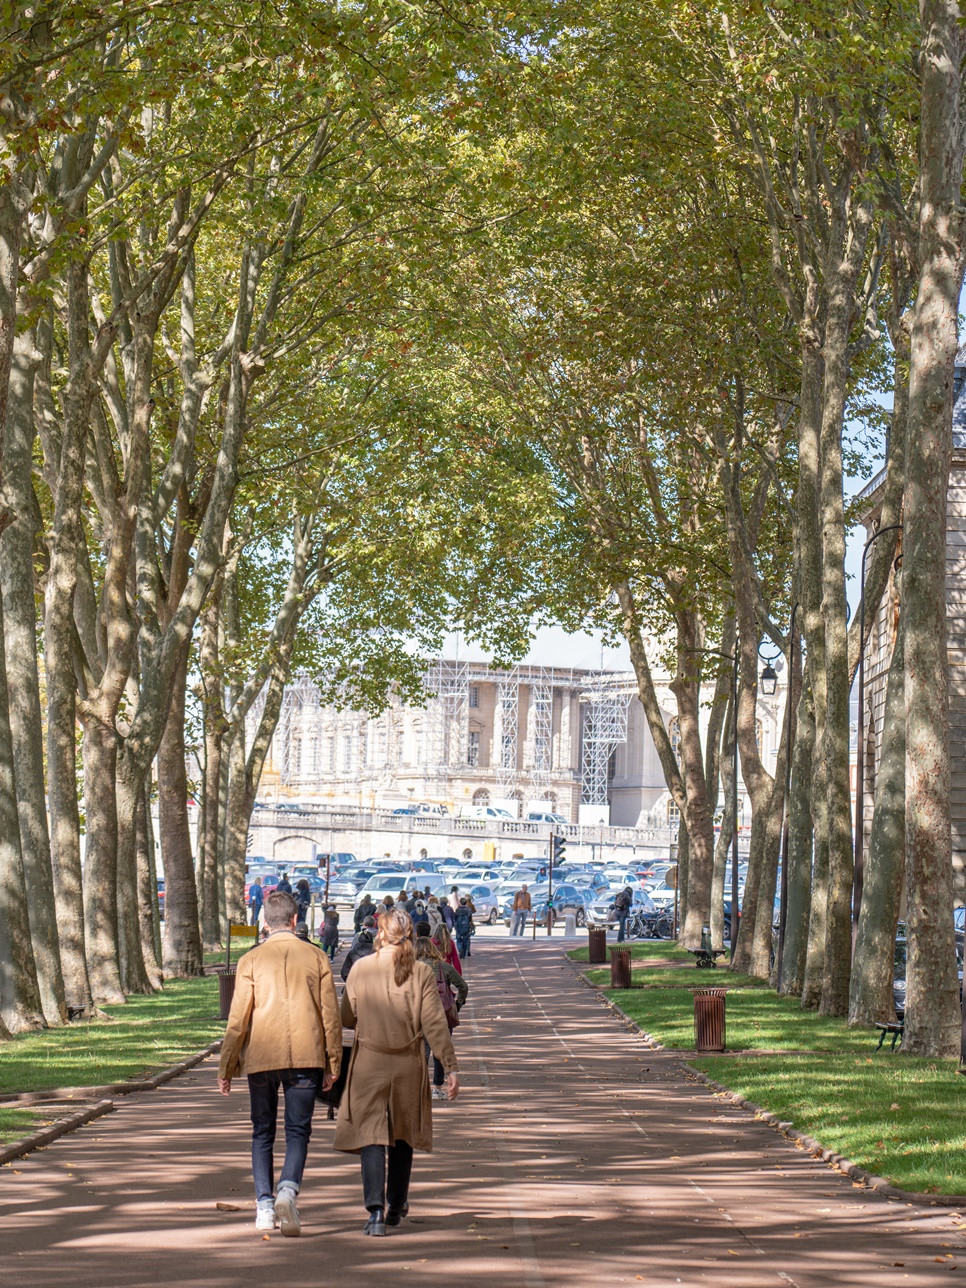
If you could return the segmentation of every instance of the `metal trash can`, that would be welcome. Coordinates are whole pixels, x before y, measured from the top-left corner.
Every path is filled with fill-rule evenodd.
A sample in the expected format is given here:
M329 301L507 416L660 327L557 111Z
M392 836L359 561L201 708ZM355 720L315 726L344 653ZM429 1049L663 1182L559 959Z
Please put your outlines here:
M588 961L592 964L602 964L606 962L606 928L590 928L588 932Z
M725 1048L725 1032L726 1020L725 997L727 990L723 988L694 989L694 1011L695 1047L698 1052L723 1052Z
M220 1019L227 1021L232 1002L235 988L236 967L232 966L223 969L219 974L219 989Z
M629 989L631 985L631 954L629 949L619 948L610 948L611 963L611 988Z

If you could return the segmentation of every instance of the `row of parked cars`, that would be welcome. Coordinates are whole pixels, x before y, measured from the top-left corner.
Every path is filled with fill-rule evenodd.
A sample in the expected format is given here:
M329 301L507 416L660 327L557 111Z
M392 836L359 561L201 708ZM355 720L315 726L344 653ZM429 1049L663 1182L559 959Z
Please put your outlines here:
M613 900L619 890L630 885L637 910L649 913L661 910L665 891L673 901L673 890L665 884L669 864L657 865L642 877L640 869L610 865L570 863L554 868L552 885L548 880L547 865L539 860L509 861L470 865L454 856L429 857L403 862L379 857L361 861L349 853L329 857L329 901L354 907L367 895L377 904L388 894L395 898L402 888L426 890L437 897L468 894L475 907L477 920L489 924L510 923L514 893L525 883L531 893L532 913L543 924L549 911L553 920L573 914L578 926L612 924L616 919ZM293 885L304 876L316 897L323 897L326 883L317 864L281 865L252 857L247 866L246 901L250 882L260 875L264 889L273 888L284 870Z

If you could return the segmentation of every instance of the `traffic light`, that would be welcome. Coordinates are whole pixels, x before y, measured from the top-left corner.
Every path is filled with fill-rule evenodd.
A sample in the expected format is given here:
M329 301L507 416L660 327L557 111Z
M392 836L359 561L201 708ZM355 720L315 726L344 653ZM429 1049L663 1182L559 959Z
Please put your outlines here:
M564 860L566 848L566 838L558 834L554 834L551 840L551 846L552 862L554 866L561 864Z

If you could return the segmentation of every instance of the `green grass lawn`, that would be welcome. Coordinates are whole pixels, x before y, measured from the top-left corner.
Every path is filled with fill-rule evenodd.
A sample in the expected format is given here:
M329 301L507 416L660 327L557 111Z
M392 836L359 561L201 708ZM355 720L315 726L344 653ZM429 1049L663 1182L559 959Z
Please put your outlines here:
M860 1056L829 1055L745 1058L699 1057L692 1064L730 1089L784 1119L829 1148L906 1190L966 1195L966 1079L957 1073L956 1061L925 1060L882 1052Z
M629 941L619 945L612 941L608 941L607 948L618 947L628 949L633 960L655 959L693 963L692 955L672 941ZM567 956L576 963L588 963L589 947L581 947L568 952Z
M48 1111L39 1112L17 1108L13 1109L0 1107L0 1144L5 1144L22 1139L40 1130L51 1120Z
M875 1038L866 1030L851 1030L841 1021L802 1010L795 1000L777 996L764 982L721 969L715 972L687 972L687 985L681 978L682 972L674 969L642 972L644 985L627 990L608 990L607 994L635 1023L667 1047L694 1050L693 987L726 986L726 1042L729 1050L857 1051L868 1055ZM597 986L609 983L609 970L588 971L588 976Z
M223 1036L224 1024L218 1017L218 980L214 975L196 979L170 981L161 992L148 997L134 996L124 1006L106 1007L106 1018L50 1030L23 1034L0 1044L0 1093L5 1094L75 1086L97 1085L133 1079L178 1062Z
M631 990L610 990L610 967L591 969L586 976L644 1030L671 1049L694 1050L692 987L726 986L726 1040L728 1051L756 1050L788 1054L701 1056L691 1062L725 1087L790 1123L822 1144L902 1188L913 1191L966 1195L966 1077L958 1075L956 1061L924 1060L875 1049L875 1030L849 1029L845 1021L802 1010L795 1000L777 996L766 983L720 967L714 972L648 965L634 969ZM655 944L634 944L633 958L671 961L689 957ZM586 962L586 949L570 956Z

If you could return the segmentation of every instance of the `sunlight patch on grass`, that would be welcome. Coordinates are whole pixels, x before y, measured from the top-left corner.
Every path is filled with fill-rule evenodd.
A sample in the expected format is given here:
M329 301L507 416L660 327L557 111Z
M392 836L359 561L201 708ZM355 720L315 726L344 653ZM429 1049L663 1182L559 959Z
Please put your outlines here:
M966 1078L958 1074L956 1061L930 1060L881 1053L860 1056L766 1057L753 1058L699 1057L692 1064L730 1089L776 1115L857 1164L909 1191L966 1195Z
M132 996L124 1006L105 1007L106 1017L49 1030L22 1034L0 1044L0 1092L5 1094L66 1087L98 1085L139 1078L184 1059L223 1036L224 1022L219 1019L218 979L214 975L195 979L170 981L160 993L147 996Z

